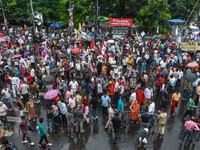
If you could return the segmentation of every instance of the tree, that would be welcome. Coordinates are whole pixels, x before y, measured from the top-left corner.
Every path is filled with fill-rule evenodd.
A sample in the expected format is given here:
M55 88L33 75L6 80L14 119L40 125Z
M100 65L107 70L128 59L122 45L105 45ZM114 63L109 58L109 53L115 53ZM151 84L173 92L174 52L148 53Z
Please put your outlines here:
M170 5L166 4L166 0L148 0L148 5L145 6L141 9L140 10L137 17L136 22L141 26L143 30L147 32L148 31L154 32L156 30L157 26L163 24L161 25L166 24L165 20L171 19L171 16L169 12L169 6Z
M95 2L92 0L71 0L71 4L74 5L73 14L73 20L76 25L78 25L79 22L88 22L95 19L96 11L96 2ZM61 8L59 14L61 23L66 24L68 24L69 18L69 11L68 13L69 5L69 0L60 0L60 4Z
M187 20L187 19L189 16L197 1L198 0L174 0L176 1L172 0L168 0L168 4L170 5L169 11L170 10L172 18L175 19L179 18L180 19ZM194 11L190 17L189 21L193 20L196 13L198 13L200 7L198 4L197 6L194 10Z

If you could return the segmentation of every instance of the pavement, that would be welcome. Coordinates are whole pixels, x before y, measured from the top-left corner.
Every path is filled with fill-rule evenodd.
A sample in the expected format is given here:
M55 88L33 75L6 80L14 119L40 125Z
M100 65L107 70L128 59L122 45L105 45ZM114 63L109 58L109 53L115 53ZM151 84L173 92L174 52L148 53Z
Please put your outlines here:
M99 117L98 121L94 121L91 119L90 125L85 127L85 133L81 134L77 133L73 139L67 136L67 128L57 127L56 128L54 133L50 133L49 140L53 145L51 147L52 150L139 150L142 148L138 148L138 139L140 134L139 129L140 131L140 126L132 126L121 129L118 140L117 144L113 144L112 137L113 139L114 134L104 130L104 127L108 119L102 117L102 111L99 107ZM159 136L156 132L157 132L157 127L151 128L149 136L150 140L147 145L147 150L183 150L184 148L179 146L178 140L182 135L184 128L184 121L182 120L182 116L186 108L187 100L181 103L176 110L176 116L171 118L169 109L170 101L168 101L167 108L168 117L167 118L167 122L165 130L165 136L163 137ZM7 139L15 144L21 150L39 150L38 143L40 138L38 132L35 130L28 133L31 139L36 145L31 147L29 143L25 144L21 144L22 136L17 134L19 122L20 121L18 109L13 110L15 111L9 111L7 115L10 127L10 132L6 133ZM45 100L41 99L40 103L35 105L36 114L41 117L45 117ZM185 149L192 150L199 150L200 142L197 142L195 146L191 144ZM156 105L161 97L160 96L154 98ZM33 122L34 129L37 124L37 120ZM44 93L40 93L41 97ZM155 108L158 109L158 107ZM24 113L27 114L27 112Z

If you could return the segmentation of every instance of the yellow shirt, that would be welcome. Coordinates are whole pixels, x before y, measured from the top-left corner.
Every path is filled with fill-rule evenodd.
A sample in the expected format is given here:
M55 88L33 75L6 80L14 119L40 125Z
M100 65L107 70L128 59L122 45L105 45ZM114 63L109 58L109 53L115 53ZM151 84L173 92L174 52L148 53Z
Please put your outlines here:
M174 93L172 96L172 99L176 100L174 101L179 101L179 100L181 96L181 94L179 92L178 94Z

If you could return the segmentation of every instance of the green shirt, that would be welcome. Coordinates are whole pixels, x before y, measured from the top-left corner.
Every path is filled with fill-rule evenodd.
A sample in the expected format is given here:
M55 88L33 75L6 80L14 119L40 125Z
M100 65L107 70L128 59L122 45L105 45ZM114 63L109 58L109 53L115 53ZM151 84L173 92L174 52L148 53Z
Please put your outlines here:
M46 133L46 131L43 125L44 124L38 124L38 128L40 135L40 136L44 136Z
M188 110L192 110L193 111L195 109L189 106L195 106L195 103L193 99L192 101L191 97L187 104L187 108Z
M77 95L76 99L77 97L77 104L81 105L82 101L82 96L81 95Z

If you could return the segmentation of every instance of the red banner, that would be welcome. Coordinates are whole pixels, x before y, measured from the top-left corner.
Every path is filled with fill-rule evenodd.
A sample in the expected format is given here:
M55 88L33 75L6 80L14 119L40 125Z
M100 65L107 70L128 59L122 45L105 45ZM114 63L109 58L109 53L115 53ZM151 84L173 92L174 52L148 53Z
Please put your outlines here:
M132 27L133 20L131 19L125 19L115 18L111 18L110 21L110 26L119 26L128 27Z

